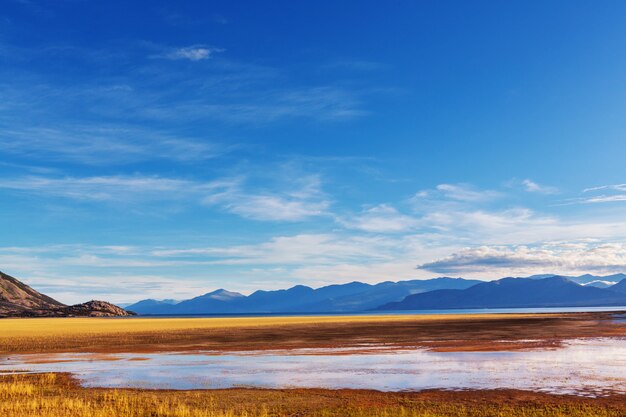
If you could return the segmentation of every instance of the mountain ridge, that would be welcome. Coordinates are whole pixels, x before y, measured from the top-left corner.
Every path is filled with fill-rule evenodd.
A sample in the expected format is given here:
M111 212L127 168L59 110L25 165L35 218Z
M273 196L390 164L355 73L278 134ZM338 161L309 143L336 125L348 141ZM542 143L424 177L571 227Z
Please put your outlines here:
M509 308L568 307L626 305L626 295L613 290L580 285L567 277L557 275L545 278L505 278L493 281L485 282L463 290L438 290L425 293L412 295L399 302L388 303L377 308L382 311L397 310L452 309Z
M466 288L483 281L458 278L441 277L428 280L386 281L374 285L355 281L343 284L334 284L314 289L304 285L297 285L286 289L272 290L258 290L247 296L242 295L227 302L204 298L207 294L182 301L174 305L166 305L158 301L142 300L127 307L140 314L160 315L177 314L238 314L267 313L321 313L356 312L369 310L390 301L401 300L408 295L440 288Z

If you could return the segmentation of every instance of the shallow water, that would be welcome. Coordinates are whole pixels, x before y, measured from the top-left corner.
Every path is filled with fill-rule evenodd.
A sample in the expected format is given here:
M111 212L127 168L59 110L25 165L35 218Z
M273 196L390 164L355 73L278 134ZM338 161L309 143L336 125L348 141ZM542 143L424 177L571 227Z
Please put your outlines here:
M525 314L544 313L563 313L586 312L605 312L626 311L626 306L603 306L599 307L552 307L530 308L500 308L466 309L408 310L388 311L342 312L322 312L310 313L304 312L282 313L243 313L221 314L193 314L171 315L142 315L121 318L125 320L132 320L133 318L158 317L259 317L320 316L360 316L364 315L369 316L406 315L443 315L470 314L488 314L511 313Z
M188 389L246 387L278 388L299 387L374 389L386 391L437 389L480 389L511 388L563 394L569 393L594 396L615 393L626 393L626 339L602 338L570 341L563 348L546 350L483 352L433 352L421 349L387 349L383 348L353 349L300 349L285 351L257 351L222 354L215 352L187 353L127 354L106 355L84 354L22 355L3 358L0 372L26 369L32 372L71 372L87 387L120 387Z

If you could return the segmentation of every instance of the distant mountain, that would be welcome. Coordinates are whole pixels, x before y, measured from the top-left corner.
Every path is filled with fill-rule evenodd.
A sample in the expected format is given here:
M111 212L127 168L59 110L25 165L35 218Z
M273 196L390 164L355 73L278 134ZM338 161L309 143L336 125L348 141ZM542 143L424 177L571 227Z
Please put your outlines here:
M377 310L408 310L441 309L507 308L599 306L626 305L626 295L610 289L604 289L580 285L565 277L557 276L553 276L545 278L506 278L495 281L481 283L463 290L438 290L408 296L402 301L389 303L381 306Z
M583 285L591 284L595 282L602 281L615 284L624 279L626 279L626 275L622 273L618 273L620 274L616 274L604 276L599 276L588 274L583 275L575 277L566 277L574 282Z
M291 288L272 291L259 290L248 296L223 290L219 290L188 300L182 301L173 306L154 300L144 300L126 307L139 314L167 315L172 314L225 314L248 313L307 313L356 312L369 310L392 301L399 301L409 295L439 289L464 289L481 282L477 280L467 280L460 278L445 278L394 282L388 281L374 285L358 282L325 286L317 289L300 285Z
M230 313L234 312L233 307L238 304L238 301L246 298L242 294L221 289L217 290L189 300L182 301L174 305L164 305L156 306L156 309L152 308L150 313L145 313L146 309L142 308L137 308L137 303L128 307L139 314L205 314L206 310L222 313ZM153 311L161 311L158 313Z
M40 293L15 278L0 272L0 317L46 317L57 316L61 317L72 316L93 316L103 317L108 316L128 316L134 314L112 304L102 301L92 301L82 304L68 306L43 294Z
M599 280L594 280L580 285L586 286L600 288L605 288L605 289L613 286L617 283L613 281Z
M146 299L133 304L134 303L122 304L119 305L123 307L136 312L146 311L150 311L156 309L166 309L172 306L174 304L168 302L164 300Z
M593 286L600 288L606 288L626 278L625 274L620 273L617 274L602 276L587 274L582 275L578 276L564 276L563 277L581 285L586 286L588 285ZM542 279L555 276L563 276L557 274L541 274L527 277L533 279Z
M612 291L623 293L625 293L626 295L626 278L625 278L621 280L621 281L614 285L608 288Z

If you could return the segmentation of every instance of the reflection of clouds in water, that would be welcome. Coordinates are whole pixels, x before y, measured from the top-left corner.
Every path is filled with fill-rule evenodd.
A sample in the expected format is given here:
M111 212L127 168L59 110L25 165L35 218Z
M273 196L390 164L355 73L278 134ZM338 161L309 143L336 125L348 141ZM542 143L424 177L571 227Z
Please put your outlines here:
M190 389L207 388L225 388L237 386L279 387L362 388L384 390L404 390L470 388L476 389L513 388L559 393L600 393L604 390L626 392L626 339L594 339L573 341L562 349L507 352L432 352L418 349L408 350L370 350L366 353L350 349L328 350L302 349L287 351L187 354L125 354L115 355L118 360L108 361L91 354L61 354L44 356L49 363L32 363L45 358L37 355L16 356L0 365L0 371L26 368L37 372L55 371L74 372L86 386ZM140 356L149 360L138 361L132 360Z

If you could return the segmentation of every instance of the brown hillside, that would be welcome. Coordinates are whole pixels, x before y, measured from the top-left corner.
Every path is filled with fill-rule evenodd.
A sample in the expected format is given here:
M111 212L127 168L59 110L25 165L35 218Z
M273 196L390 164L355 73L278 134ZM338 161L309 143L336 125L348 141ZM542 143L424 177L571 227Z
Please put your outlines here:
M16 279L10 276L0 272L0 313L14 312L18 312L31 309L47 309L64 307L64 304L47 296L42 294Z
M0 317L62 317L75 316L98 317L106 317L129 316L134 314L112 304L102 301L91 301L86 303L68 306L52 298L38 292L15 278L0 272Z

